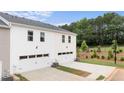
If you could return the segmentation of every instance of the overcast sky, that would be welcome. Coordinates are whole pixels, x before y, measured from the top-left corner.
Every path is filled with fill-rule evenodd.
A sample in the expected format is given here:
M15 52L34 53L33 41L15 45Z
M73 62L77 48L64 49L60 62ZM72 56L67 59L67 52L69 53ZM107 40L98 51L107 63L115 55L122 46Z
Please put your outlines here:
M89 11L90 12L84 11L19 11L21 12L17 11L10 11L12 12L7 12L10 14L23 17L31 19L36 20L47 23L54 25L58 26L56 25L70 24L72 22L80 20L82 18L94 18L98 16L105 14L103 13L107 13L108 12L100 11L91 11L93 12ZM116 13L120 13L119 14L124 16L124 12L119 11Z

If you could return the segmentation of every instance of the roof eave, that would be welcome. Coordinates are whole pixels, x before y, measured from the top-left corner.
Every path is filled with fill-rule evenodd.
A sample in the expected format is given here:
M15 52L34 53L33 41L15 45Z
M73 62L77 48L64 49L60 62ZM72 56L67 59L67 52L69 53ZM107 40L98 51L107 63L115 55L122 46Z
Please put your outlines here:
M69 31L64 31L58 30L60 31L52 29L43 27L34 26L23 24L11 22L11 25L15 25L22 26L29 27L37 29L42 29L48 31L52 30L53 31L58 33L69 34L77 36L77 34Z

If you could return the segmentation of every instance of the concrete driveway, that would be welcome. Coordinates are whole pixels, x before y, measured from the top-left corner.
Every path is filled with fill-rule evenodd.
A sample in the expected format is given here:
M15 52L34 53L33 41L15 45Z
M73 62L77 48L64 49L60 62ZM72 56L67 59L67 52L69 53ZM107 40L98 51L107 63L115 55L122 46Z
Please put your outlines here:
M70 73L58 70L54 68L48 67L47 68L43 68L41 69L28 72L23 73L20 75L22 75L28 79L28 80L33 81L87 81L88 79L88 81L93 79L89 79L75 75Z
M116 69L115 67L107 66L98 65L85 63L75 62L70 62L66 63L62 63L61 65L73 68L85 71L92 73L92 74L87 77L86 78L94 80L96 80L96 78L97 78L101 75L105 76L105 78L110 77L108 76L112 74L111 73Z
M63 71L53 68L49 67L45 68L41 68L41 69L28 72L22 73L21 74L29 80L34 81L85 81L96 80L96 78L97 78L101 75L105 76L105 78L109 77L109 76L115 69L115 67L105 66L90 64L85 63L73 62L69 62L67 63L63 63L59 64L67 67L74 68L79 70L86 71L92 73L89 76L85 77L77 76L79 75L72 74L68 72Z

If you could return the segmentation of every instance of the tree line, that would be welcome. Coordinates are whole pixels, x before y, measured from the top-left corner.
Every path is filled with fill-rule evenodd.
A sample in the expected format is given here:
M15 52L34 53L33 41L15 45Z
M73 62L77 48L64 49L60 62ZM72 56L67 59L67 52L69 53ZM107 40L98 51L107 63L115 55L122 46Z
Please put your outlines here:
M87 43L87 44L92 46L95 45L107 45L112 44L112 41L116 39L119 45L120 44L124 44L124 16L118 15L120 14L113 12L109 12L111 13L106 13L101 16L99 16L95 18L90 19L84 18L76 22L74 22L68 25L69 24L66 24L58 27L60 27L64 29L68 30L72 32L77 33L77 44L79 47L84 39Z

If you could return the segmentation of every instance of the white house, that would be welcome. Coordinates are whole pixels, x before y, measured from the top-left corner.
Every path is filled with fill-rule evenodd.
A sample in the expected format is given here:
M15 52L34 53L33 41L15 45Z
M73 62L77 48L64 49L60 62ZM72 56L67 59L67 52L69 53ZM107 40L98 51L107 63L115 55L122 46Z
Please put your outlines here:
M0 12L0 60L2 61L3 69L3 76L15 74L13 73L19 73L23 72L37 69L49 66L51 66L52 63L57 61L58 63L65 62L72 62L75 60L76 56L76 34L71 32L57 27L49 24L43 23L42 22L28 19L10 15L9 14Z

